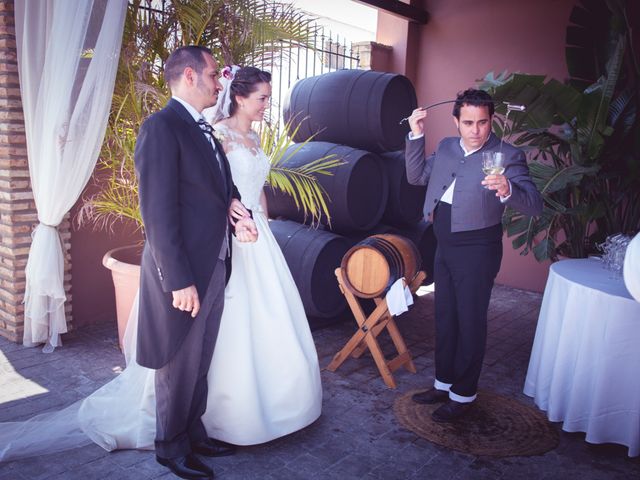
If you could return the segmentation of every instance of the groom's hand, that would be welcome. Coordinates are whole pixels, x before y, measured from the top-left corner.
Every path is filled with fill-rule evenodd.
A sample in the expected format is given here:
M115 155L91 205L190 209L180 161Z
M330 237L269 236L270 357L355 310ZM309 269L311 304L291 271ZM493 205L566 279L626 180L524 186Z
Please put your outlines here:
M192 312L191 313L192 318L195 318L200 309L200 303L196 287L192 285L183 289L172 291L173 301L173 307L182 311Z

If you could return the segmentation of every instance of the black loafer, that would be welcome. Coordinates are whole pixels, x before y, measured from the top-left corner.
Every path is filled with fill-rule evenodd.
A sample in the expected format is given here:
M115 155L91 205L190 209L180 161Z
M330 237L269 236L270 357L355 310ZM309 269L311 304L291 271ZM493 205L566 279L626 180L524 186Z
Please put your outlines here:
M191 445L193 452L208 457L215 457L233 455L236 451L236 446L216 439L209 438L205 440Z
M413 402L420 404L432 404L445 402L449 399L449 395L448 391L440 390L432 387L432 388L424 392L417 393L412 396Z
M178 477L189 480L208 480L214 478L213 470L201 462L195 455L190 454L186 456L174 458L164 458L156 455L156 459L158 463L166 467L174 473ZM205 470L198 467L203 467L207 469Z
M473 407L473 402L467 403L462 403L450 400L438 408L432 413L432 418L435 422L446 423L454 422L466 414Z

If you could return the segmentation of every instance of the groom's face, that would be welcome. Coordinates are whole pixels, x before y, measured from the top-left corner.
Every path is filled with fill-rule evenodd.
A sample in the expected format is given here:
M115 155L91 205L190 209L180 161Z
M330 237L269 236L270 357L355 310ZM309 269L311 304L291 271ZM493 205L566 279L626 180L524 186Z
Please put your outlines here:
M217 63L211 55L203 54L206 64L206 65L202 72L196 76L195 91L197 96L204 108L214 106L217 102L218 96L223 87L219 81L220 74Z

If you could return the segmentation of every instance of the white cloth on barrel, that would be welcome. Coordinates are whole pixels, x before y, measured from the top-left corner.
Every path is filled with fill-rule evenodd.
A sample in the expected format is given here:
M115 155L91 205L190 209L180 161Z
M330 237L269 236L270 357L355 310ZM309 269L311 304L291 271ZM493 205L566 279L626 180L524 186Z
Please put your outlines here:
M409 306L413 305L413 298L409 289L404 282L404 278L400 278L393 283L386 296L387 307L391 315L396 316L401 314L407 311Z

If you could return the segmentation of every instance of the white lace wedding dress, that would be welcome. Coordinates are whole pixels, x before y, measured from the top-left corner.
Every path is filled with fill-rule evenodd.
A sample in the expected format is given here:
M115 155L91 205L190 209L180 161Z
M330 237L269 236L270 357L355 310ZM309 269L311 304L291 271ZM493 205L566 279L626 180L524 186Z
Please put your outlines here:
M232 140L236 134L220 125L215 128L227 137L225 144L234 180L245 205L252 210L259 236L256 243L241 243L233 239L232 274L225 290L225 305L210 371L207 409L203 421L209 436L238 445L246 445L263 443L304 428L318 418L321 412L322 392L317 355L302 304L288 267L258 201L270 166L262 149L252 149ZM132 448L152 449L155 435L155 409L154 372L135 363L135 340L137 333L137 298L125 336L127 367L119 376L85 399L59 412L43 414L25 422L0 424L0 461L65 450L90 443L89 439L108 450Z

